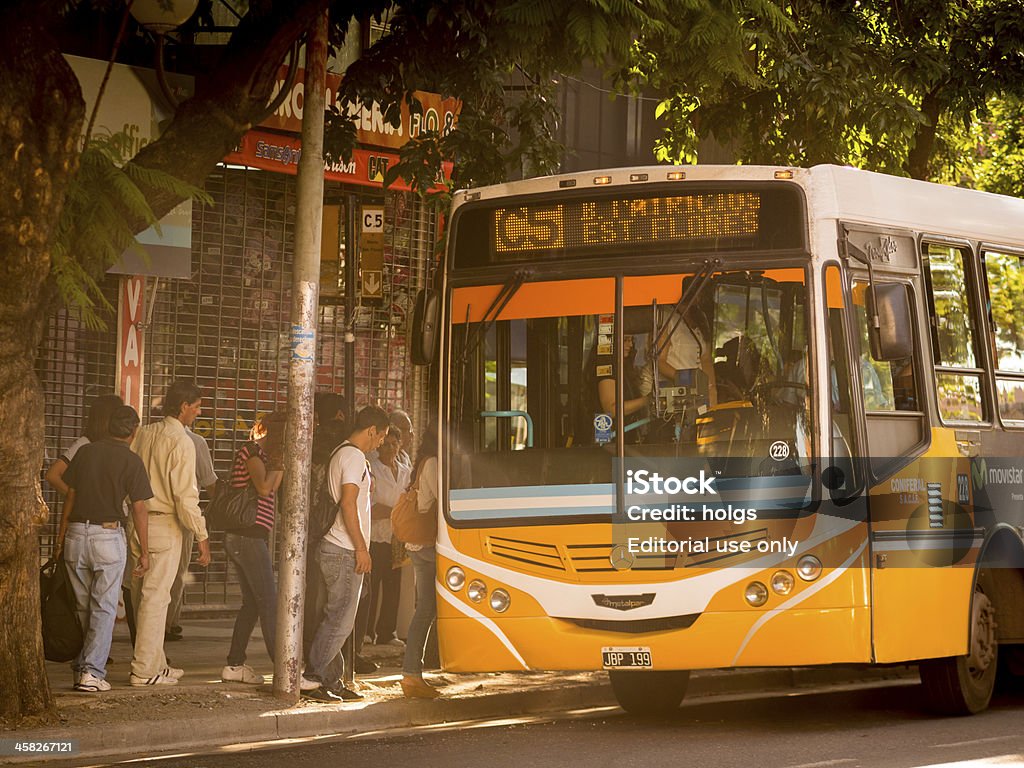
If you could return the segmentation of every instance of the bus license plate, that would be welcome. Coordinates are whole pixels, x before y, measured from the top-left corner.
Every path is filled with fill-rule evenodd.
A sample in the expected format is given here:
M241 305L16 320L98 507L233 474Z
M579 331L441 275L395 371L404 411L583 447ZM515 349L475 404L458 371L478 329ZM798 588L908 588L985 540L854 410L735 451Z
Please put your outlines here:
M603 667L607 669L647 669L652 668L652 655L649 647L602 647Z

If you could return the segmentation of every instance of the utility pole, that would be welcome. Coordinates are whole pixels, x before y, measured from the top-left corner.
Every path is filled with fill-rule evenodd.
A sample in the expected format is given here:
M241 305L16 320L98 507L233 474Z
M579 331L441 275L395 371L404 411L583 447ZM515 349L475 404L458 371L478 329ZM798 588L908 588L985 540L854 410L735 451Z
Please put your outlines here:
M294 702L298 700L302 657L302 636L306 567L306 550L315 381L316 338L323 208L324 164L323 146L328 35L328 18L326 10L315 21L307 36L301 157L298 164L295 251L294 256L286 435L284 449L285 480L279 529L281 547L273 691L275 696Z

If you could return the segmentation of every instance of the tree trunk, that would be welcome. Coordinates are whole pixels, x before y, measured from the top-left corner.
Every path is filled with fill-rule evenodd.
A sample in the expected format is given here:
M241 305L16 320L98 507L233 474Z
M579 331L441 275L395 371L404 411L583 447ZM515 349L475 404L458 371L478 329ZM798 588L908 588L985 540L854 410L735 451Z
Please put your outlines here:
M49 243L64 200L68 179L77 170L78 140L85 111L79 83L51 40L45 37L46 21L37 2L8 3L0 12L0 93L4 93L4 106L0 113L0 264L0 604L5 608L0 630L0 722L50 721L56 713L48 685L42 650L38 588L38 527L47 517L39 486L44 443L43 399L33 366L45 319L42 298L50 267Z
M921 106L921 112L927 120L916 128L913 144L907 158L906 169L911 178L927 181L930 177L931 162L934 151L938 123L943 110L943 104L937 87L924 96Z
M52 292L50 248L53 232L61 212L69 179L77 172L84 105L78 81L60 53L57 43L45 33L64 4L56 0L0 0L0 91L4 99L0 114L0 291L0 604L5 607L0 627L0 722L8 724L54 719L55 707L48 685L41 641L38 584L38 529L48 514L38 486L44 450L44 400L33 369ZM268 100L282 56L330 0L256 3L234 34L220 67L204 80L211 88L182 105L166 135L144 148L134 161L141 166L156 168L199 186L260 114ZM182 200L162 190L146 190L158 218ZM138 221L139 232L148 225Z

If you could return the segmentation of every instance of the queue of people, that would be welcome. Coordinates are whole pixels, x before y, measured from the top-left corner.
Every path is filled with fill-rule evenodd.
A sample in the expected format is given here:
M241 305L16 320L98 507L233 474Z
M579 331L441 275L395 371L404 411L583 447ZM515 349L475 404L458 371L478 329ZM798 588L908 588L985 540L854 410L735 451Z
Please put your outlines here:
M110 689L106 670L120 590L125 587L125 607L134 650L128 684L135 686L176 686L185 671L170 665L163 643L181 639L180 599L195 540L200 567L210 564L209 529L199 506L200 488L212 498L218 486L206 440L190 430L202 406L201 391L191 382L173 382L163 400L163 420L140 427L138 414L115 395L100 396L90 410L85 433L47 471L46 478L65 498L56 551L67 563L86 640L81 653L72 663L75 690L99 693ZM389 512L405 489L415 482L420 499L436 498L436 431L428 430L412 464L413 428L407 413L369 406L359 411L351 425L344 424L345 400L334 392L317 394L310 504L316 504L318 487L338 509L327 533L311 543L308 563L305 670L300 685L304 697L329 701L362 698L343 684L345 661L342 649L350 635L380 645L403 645L396 632L402 565L412 559L416 583L416 607L405 650L402 687L406 696L436 698L439 692L422 680L422 657L435 615L433 547L407 546L393 539ZM247 663L247 644L258 621L269 660L273 661L277 590L269 544L276 517L276 495L283 479L284 414L276 413L259 420L233 459L229 488L255 488L256 520L249 526L224 532L224 552L236 568L242 599L220 678L226 682L261 684L264 678ZM368 661L359 656L358 642L354 668L362 674Z

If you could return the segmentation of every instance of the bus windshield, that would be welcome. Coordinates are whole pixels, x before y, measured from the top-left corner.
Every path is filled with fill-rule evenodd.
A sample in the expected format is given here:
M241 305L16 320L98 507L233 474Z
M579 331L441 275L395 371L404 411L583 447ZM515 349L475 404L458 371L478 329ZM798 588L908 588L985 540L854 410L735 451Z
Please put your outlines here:
M808 355L808 299L803 268L722 271L703 276L685 273L529 282L518 288L495 323L488 323L484 313L501 286L456 288L452 295L452 367L450 396L452 517L458 519L463 506L469 519L484 511L483 495L475 506L456 504L460 489L547 487L547 501L534 508L517 507L517 518L609 513L619 424L623 424L624 456L706 458L733 477L811 473L812 434ZM622 302L616 313L616 280L622 280ZM563 491L570 505L554 503L550 499ZM502 510L491 508L485 517L501 517ZM616 402L621 374L623 403ZM503 503L514 505L513 493Z

